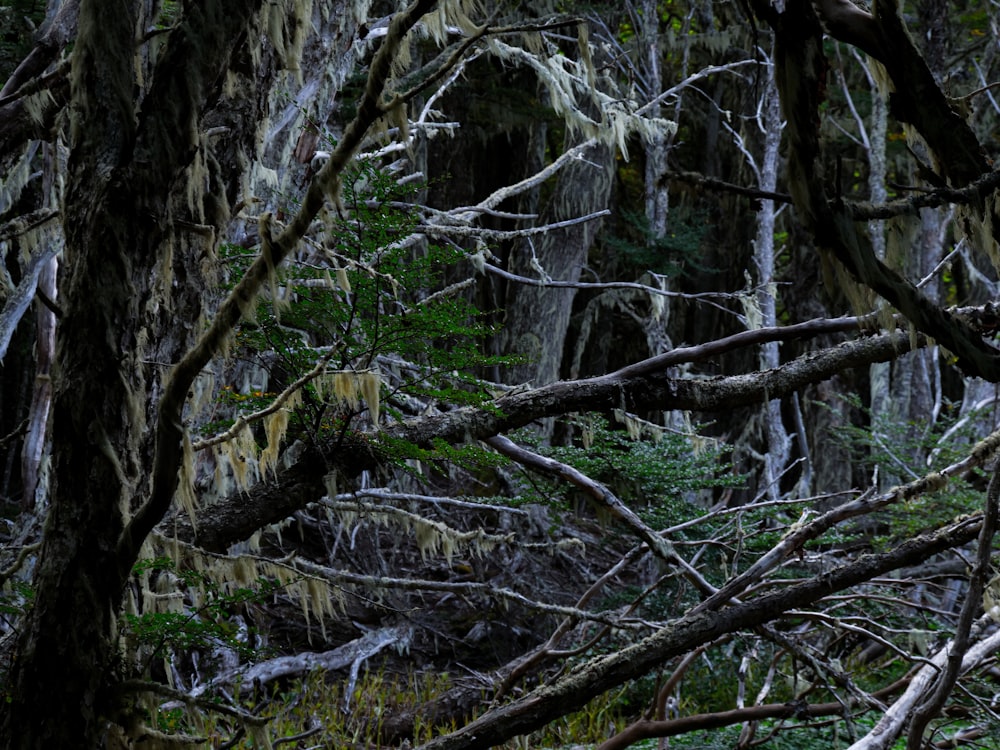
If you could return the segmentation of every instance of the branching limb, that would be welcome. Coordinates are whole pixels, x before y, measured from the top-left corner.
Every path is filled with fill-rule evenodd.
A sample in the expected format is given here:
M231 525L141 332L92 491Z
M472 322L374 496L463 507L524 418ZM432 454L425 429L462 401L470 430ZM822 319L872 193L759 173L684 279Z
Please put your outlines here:
M32 555L38 551L41 546L41 541L36 543L26 544L20 547L16 559L6 568L0 571L0 585L4 584L21 569L27 559Z
M887 54L882 41L878 25L870 12L864 11L849 0L819 0L816 6L830 35L839 40L857 47L878 60L884 60Z
M552 279L532 278L513 273L490 263L483 263L483 272L524 285L545 288L562 288L604 290L628 289L659 297L692 300L735 300L741 297L743 293L721 292L689 293L674 291L636 282L595 282L567 281Z
M765 596L727 608L725 612L690 614L673 621L657 632L627 647L589 662L566 676L533 691L518 701L494 708L457 731L426 743L420 750L466 750L497 745L514 736L530 732L555 718L579 708L595 696L655 669L666 660L690 651L703 643L737 630L754 627L779 617L783 611L816 601L826 595L864 582L877 575L909 565L944 550L967 543L980 532L981 518L966 518L930 534L907 540L890 552L865 556L826 573ZM1000 648L999 632L993 639Z
M924 744L924 733L929 723L943 707L957 682L968 646L975 613L980 609L986 582L990 574L990 563L998 518L998 500L1000 496L1000 465L997 465L986 493L983 525L980 534L975 565L970 575L969 586L949 652L946 669L937 677L933 693L917 707L910 724L906 750L920 750Z
M204 699L172 688L165 684L142 680L125 680L116 687L119 692L129 694L140 694L144 693L153 694L189 705L195 706L202 710L220 714L234 718L244 723L254 726L265 726L270 719L266 717L255 716L234 706L208 699Z
M457 444L472 439L484 439L520 427L534 420L573 411L590 412L623 408L629 411L676 409L710 412L735 408L783 396L849 368L896 359L910 348L909 336L895 333L867 337L804 356L773 370L718 378L671 378L666 371L671 365L694 360L733 345L733 337L701 346L681 348L603 376L575 381L558 382L535 389L511 392L496 400L490 408L465 407L385 426L379 435L428 447L438 439ZM378 464L379 441L345 436L343 440L331 438L320 450L308 450L297 462L278 472L277 479L259 483L246 494L237 493L197 516L197 534L187 519L174 519L179 537L211 550L223 549L233 542L247 538L261 526L281 520L296 510L326 494L325 478L331 471L347 478ZM762 331L741 333L739 340L750 344ZM781 338L780 329L770 329L769 335ZM802 334L809 324L802 328L789 326Z
M39 35L32 50L22 62L17 66L0 91L0 105L5 104L8 97L14 98L22 94L21 87L44 72L56 58L61 50L75 35L79 11L79 0L65 0L58 4L58 10Z
M545 642L529 653L518 659L507 671L503 680L497 688L496 699L506 696L512 686L525 675L535 670L541 664L554 655L559 644L577 622L579 618L564 618ZM648 548L645 544L632 549L593 583L580 597L576 603L576 608L581 610L612 580L624 570L628 569L647 552ZM597 635L604 636L603 631Z
M266 407L250 414L238 416L232 426L225 431L211 437L197 441L192 444L192 450L197 451L231 440L248 426L278 411L288 400L296 392L317 377L323 374L327 365L332 357L337 353L337 349L332 349L320 357L315 366L288 386Z
M623 750L645 739L667 737L730 726L746 722L757 722L769 719L804 719L831 716L843 716L846 707L840 702L809 704L803 701L778 704L768 704L720 712L701 714L666 720L640 720L597 747L597 750ZM904 678L876 692L872 696L885 697L901 689L907 683ZM864 706L859 702L858 707Z
M1000 382L1000 351L983 340L968 324L926 298L909 281L877 259L867 238L859 232L851 212L841 201L827 198L822 166L817 121L824 88L820 83L826 67L818 21L810 3L789 4L776 28L776 69L783 110L788 118L788 181L801 221L813 234L819 247L829 250L855 278L894 305L920 331L955 353L964 372ZM899 81L906 80L906 90L925 98L904 101L909 108L905 120L914 123L942 161L953 170L946 176L956 185L966 185L989 172L969 127L953 113L903 28L894 2L878 14L884 31L891 36L900 58L893 57L889 73Z
M442 581L364 575L328 568L299 558L291 565L294 569L336 584L346 584L362 586L373 590L388 589L411 591L436 591L467 595L473 594L495 598L523 606L538 612L572 618L576 621L584 620L620 628L623 624L620 619L590 612L577 608L539 602L510 589L497 587L487 583Z
M684 171L682 172L668 172L662 177L663 182L675 180L712 190L731 193L748 197L755 200L768 200L788 204L793 202L791 194L762 190L738 185L695 172Z
M390 646L395 646L402 650L409 648L414 629L408 625L400 625L371 631L354 640L334 649L322 653L306 652L265 660L252 665L229 670L190 692L190 698L197 699L206 694L211 694L216 688L240 681L245 685L265 685L278 679L292 677L319 669L330 671L353 667L368 659ZM348 697L353 694L353 686L345 692Z
M158 408L157 434L151 495L135 514L122 534L118 544L118 558L122 567L130 567L144 539L169 508L179 481L178 473L183 459L181 414L191 385L210 360L219 353L243 316L248 312L262 287L274 270L294 249L307 232L328 198L336 193L341 175L372 125L383 113L381 100L394 60L405 35L434 4L434 0L415 0L408 7L393 17L386 37L373 60L364 94L355 117L345 130L333 153L311 182L298 212L288 226L276 237L270 236L269 222L263 221L261 228L262 252L220 307L209 328L175 368L167 380Z
M603 218L611 214L606 208L589 214L547 224L543 226L529 227L512 230L500 230L454 225L419 224L414 231L430 236L447 236L470 237L494 241L504 240L545 234L551 231Z

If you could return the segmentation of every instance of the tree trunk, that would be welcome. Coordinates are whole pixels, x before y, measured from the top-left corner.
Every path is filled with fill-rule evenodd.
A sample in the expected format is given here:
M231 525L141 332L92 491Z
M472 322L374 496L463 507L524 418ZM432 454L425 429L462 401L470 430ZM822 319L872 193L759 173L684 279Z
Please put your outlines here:
M50 510L34 583L35 599L22 631L3 734L9 747L96 747L101 744L102 718L109 714L108 675L114 672L114 617L121 598L125 572L115 552L126 510L137 486L137 449L144 425L134 419L137 394L143 391L142 368L128 354L135 346L139 298L146 290L135 287L134 254L138 247L133 232L150 221L124 212L133 203L123 172L135 134L133 103L133 36L138 20L133 7L124 4L116 13L100 13L94 3L83 3L74 58L76 118L64 213L67 273L64 285L64 313L56 355L53 409L53 481Z
M139 547L122 543L122 532L132 512L147 495L153 448L147 424L163 362L175 361L195 326L201 306L189 296L201 293L198 253L205 253L204 236L192 241L167 216L182 220L180 226L220 220L222 215L188 217L196 208L184 180L200 142L197 125L210 93L217 88L232 48L253 13L254 4L204 3L191 9L159 55L156 73L140 109L134 94L141 88L135 73L135 29L145 27L135 4L125 3L110 13L101 2L81 2L79 29L73 53L71 141L64 203L65 273L61 286L62 315L53 370L52 433L52 480L49 512L33 583L35 597L20 633L0 735L9 748L101 747L113 721L121 721L115 687L128 666L118 660L116 615ZM185 318L176 318L173 279L178 281ZM210 181L202 173L195 186Z
M775 274L775 242L774 238L776 213L774 200L763 199L757 215L757 232L754 242L754 261L758 274L757 302L760 308L761 325L765 327L777 326ZM773 66L768 69L761 108L764 131L764 150L759 163L759 186L762 191L772 192L776 190L782 125L779 97L775 82ZM790 456L791 440L783 422L780 399L772 399L766 404L764 413L767 447L764 456L764 490L772 501L781 497L780 481ZM760 353L760 365L763 370L776 369L780 363L779 343L772 342L762 345Z
M511 284L506 297L505 351L525 356L525 363L510 368L507 374L508 382L516 384L530 382L538 386L558 380L575 291L567 288L549 288ZM540 220L542 224L570 219L606 208L610 194L614 164L614 149L607 144L596 142L579 158L560 170L552 197ZM547 232L540 237L529 238L510 256L510 271L537 279L541 272L561 281L578 281L597 232L598 224L593 221ZM567 149L579 144L571 141L565 145Z

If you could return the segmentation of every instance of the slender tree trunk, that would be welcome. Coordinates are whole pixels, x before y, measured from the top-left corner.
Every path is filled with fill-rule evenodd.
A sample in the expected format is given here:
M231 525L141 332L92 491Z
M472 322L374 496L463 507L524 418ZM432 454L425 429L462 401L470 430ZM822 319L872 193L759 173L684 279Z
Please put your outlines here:
M39 487L40 473L48 441L48 426L52 395L51 368L55 345L56 316L54 312L39 302L36 318L35 359L35 381L28 418L28 425L22 450L22 484L23 490L21 507L23 512L31 512L35 506ZM37 291L53 301L58 297L56 284L58 259L54 257L46 262L39 275Z
M644 182L645 213L651 234L656 238L666 233L669 208L669 192L662 178L666 170L668 138L665 133L657 132L647 143L645 153ZM660 61L659 20L656 0L642 0L642 39L643 53L641 57L642 69L650 97L657 97L663 89ZM658 118L662 116L662 105L656 104L649 113L651 117ZM679 115L683 92L678 95L673 117ZM684 66L682 77L688 72Z
M28 415L28 424L22 449L21 467L22 491L21 511L31 513L35 507L37 496L45 496L47 489L44 483L39 493L40 472L50 437L48 427L52 395L51 372L55 351L56 313L40 300L36 302L35 369L35 380ZM43 194L47 203L53 207L58 206L60 197L56 188L60 148L45 144L43 151L45 161L43 185ZM50 303L57 299L57 283L58 259L54 254L42 267L38 277L36 296L44 295ZM62 237L50 235L45 241L54 247L62 243Z
M775 206L773 200L764 199L757 217L757 232L754 242L754 262L757 268L759 289L756 299L761 311L761 326L772 327L777 325L775 275ZM769 192L776 190L782 125L779 97L774 77L773 66L769 66L763 96L764 151L760 161L760 189ZM764 458L764 477L765 489L769 498L776 501L780 495L780 479L790 456L791 440L783 423L780 399L772 399L765 405L765 418L767 449ZM779 343L773 342L761 346L760 365L764 370L777 368L780 364Z

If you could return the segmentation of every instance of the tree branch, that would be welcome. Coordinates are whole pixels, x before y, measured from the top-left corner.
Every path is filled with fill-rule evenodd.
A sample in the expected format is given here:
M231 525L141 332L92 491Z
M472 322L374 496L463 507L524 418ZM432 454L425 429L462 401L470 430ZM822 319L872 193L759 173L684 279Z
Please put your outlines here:
M780 704L769 704L683 717L677 719L652 721L645 719L636 722L599 746L595 750L622 750L644 739L666 737L713 729L748 722L756 722L768 719L804 719L828 716L841 716L854 707L862 707L861 700L852 700L846 704L837 702L810 704L802 700ZM901 679L871 695L878 698L889 696L906 685L907 679Z
M781 337L781 329L762 329L703 345L678 349L606 375L577 381L562 381L532 390L509 393L486 407L465 407L388 426L376 435L353 434L308 448L294 464L249 489L246 494L238 492L197 515L197 533L188 519L177 517L171 520L180 538L211 550L223 550L231 544L247 538L260 528L280 520L327 493L327 475L351 478L383 461L381 441L403 441L430 448L438 439L454 444L491 437L525 425L536 419L572 412L597 412L623 408L629 411L659 410L724 411L784 396L847 369L895 359L910 349L910 338L904 333L884 334L850 341L833 348L803 356L773 370L716 378L670 378L664 373L670 366L711 356L732 346L734 341L758 343L766 335ZM837 319L812 328L821 330L829 325L856 326L859 319ZM787 327L800 335L809 330L809 325ZM918 336L917 345L924 346L924 340Z
M514 736L529 733L557 717L579 709L597 695L647 673L668 659L685 653L705 642L721 635L772 621L789 609L806 605L826 595L851 587L898 568L925 560L932 555L969 542L979 533L983 521L978 517L964 519L932 533L909 540L890 552L866 556L781 591L730 607L720 612L688 615L673 621L657 632L619 651L593 660L551 684L538 688L517 701L493 709L457 731L424 744L418 750L470 750L498 745Z

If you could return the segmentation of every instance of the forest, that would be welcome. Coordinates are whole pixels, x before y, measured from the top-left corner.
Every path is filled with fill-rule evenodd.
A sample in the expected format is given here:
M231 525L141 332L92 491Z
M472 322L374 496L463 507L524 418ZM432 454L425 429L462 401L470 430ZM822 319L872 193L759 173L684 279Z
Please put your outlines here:
M1000 748L1000 572L994 562L1000 499L1000 171L1000 3L968 0L409 0L0 0L0 748L188 748L777 750Z

